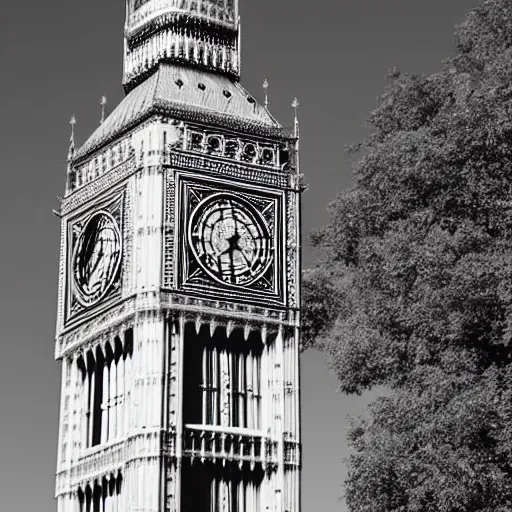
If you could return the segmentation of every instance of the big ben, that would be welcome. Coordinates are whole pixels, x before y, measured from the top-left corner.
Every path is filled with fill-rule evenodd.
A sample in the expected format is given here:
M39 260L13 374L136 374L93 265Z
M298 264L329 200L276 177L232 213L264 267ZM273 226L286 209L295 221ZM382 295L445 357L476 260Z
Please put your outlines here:
M298 129L289 132L240 85L240 27L237 0L128 0L126 6L123 85L126 96L80 148L70 147L65 194L61 204L61 240L57 329L55 355L62 364L61 402L56 485L58 512L300 512L300 391L299 366L300 320L300 211L301 179L298 167Z

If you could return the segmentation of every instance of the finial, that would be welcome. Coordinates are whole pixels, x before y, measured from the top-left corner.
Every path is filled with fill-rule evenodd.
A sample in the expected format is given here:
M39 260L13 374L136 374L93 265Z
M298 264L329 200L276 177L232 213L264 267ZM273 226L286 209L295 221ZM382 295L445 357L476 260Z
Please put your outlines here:
M70 142L68 154L68 160L71 160L73 156L75 148L74 128L76 124L76 118L73 114L69 122L70 126L71 124Z
M293 107L295 112L294 125L294 134L297 138L299 134L299 130L298 111L299 103L297 98L295 97L292 103L292 107Z
M265 108L268 108L269 103L268 98L268 93L269 83L266 77L263 83L263 88L265 92Z
M101 118L100 123L101 125L104 121L105 117L105 110L107 103L107 99L106 95L104 95L101 97L100 104L102 108L101 113Z

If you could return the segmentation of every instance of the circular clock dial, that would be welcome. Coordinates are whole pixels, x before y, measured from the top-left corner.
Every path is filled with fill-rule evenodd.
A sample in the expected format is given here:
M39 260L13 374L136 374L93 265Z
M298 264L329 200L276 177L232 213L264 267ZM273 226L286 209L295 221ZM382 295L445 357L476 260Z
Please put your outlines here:
M116 279L119 269L122 255L121 236L118 224L110 213L103 211L94 214L85 224L79 238L73 257L73 267L74 283L78 298L83 305L89 306L101 300L108 292Z
M232 194L214 194L201 202L195 209L191 216L189 226L189 243L195 258L199 264L210 276L224 283L235 285L249 285L258 279L267 271L272 259L271 236L267 225L262 215L248 202Z

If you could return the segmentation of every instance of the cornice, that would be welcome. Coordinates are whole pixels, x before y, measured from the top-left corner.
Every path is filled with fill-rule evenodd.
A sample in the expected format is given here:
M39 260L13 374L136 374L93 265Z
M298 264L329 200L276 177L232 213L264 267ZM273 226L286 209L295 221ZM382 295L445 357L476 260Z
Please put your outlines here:
M126 298L119 304L63 332L56 337L56 360L66 357L78 350L84 350L101 343L105 337L114 337L118 330L126 329L138 321L139 315L149 313L166 318L183 317L187 323L194 323L198 325L209 325L212 330L222 326L230 333L238 329L242 329L247 337L254 330L261 332L275 333L280 328L299 328L299 310L288 308L276 308L224 301L197 298L171 291L162 290L143 293Z

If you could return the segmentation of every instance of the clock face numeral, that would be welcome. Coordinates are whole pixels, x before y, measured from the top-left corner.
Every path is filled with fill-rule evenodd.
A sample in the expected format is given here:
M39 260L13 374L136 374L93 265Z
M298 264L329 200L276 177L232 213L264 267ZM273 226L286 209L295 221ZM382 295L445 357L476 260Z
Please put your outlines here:
M90 306L98 302L107 295L118 274L122 257L122 248L121 235L118 223L111 214L105 211L101 211L92 215L84 225L79 237L72 259L74 286L77 298L83 306Z
M188 233L189 243L195 258L204 271L219 282L233 285L246 286L250 285L262 277L268 269L272 261L273 254L272 239L270 231L264 218L251 203L233 194L225 193L219 193L208 197L199 203L190 217Z

